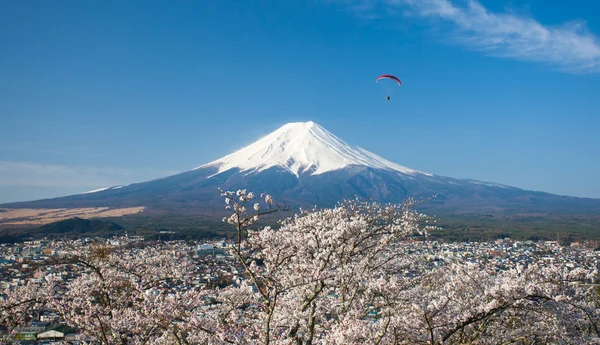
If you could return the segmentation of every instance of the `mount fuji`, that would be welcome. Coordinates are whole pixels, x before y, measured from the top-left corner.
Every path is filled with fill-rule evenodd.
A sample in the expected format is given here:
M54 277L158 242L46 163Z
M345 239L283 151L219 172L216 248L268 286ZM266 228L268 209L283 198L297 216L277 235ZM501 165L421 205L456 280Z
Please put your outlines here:
M446 177L412 169L392 162L359 147L350 145L314 122L289 123L251 144L222 158L179 174L141 183L106 188L81 194L58 198L1 205L2 207L19 208L125 207L142 206L149 210L189 213L212 214L223 210L223 202L216 188L231 190L243 188L259 193L267 193L293 206L331 206L342 199L356 196L382 202L400 202L407 197L426 198L437 195L434 199L423 204L423 208L442 211L468 213L511 212L600 213L600 199L577 198L527 190L499 184Z

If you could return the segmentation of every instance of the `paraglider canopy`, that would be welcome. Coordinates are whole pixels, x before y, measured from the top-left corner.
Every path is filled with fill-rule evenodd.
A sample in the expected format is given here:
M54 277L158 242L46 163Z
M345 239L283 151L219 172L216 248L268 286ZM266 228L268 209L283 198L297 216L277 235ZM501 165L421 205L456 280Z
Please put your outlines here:
M376 83L381 84L383 88L386 95L386 100L390 100L391 95L397 86L401 86L402 82L396 77L390 74L383 74L376 78ZM385 80L380 83L378 82L383 79Z
M384 74L378 77L377 76L376 82L377 82L381 79L390 79L394 80L399 84L397 85L402 85L402 82L396 77L392 75L388 74Z

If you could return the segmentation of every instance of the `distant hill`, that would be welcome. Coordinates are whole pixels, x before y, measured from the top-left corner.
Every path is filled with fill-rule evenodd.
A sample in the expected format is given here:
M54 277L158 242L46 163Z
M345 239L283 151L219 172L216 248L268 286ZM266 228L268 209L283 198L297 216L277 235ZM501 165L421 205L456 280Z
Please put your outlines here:
M117 232L121 232L125 229L119 224L109 221L97 219L85 219L74 217L72 218L63 220L41 226L36 228L32 226L0 229L0 243L6 243L19 242L28 238L79 238L85 236L102 236L113 235Z
M47 234L58 234L71 233L75 234L92 233L106 232L123 230L124 228L113 222L96 219L84 219L76 217L44 225L38 228L36 232L39 232Z

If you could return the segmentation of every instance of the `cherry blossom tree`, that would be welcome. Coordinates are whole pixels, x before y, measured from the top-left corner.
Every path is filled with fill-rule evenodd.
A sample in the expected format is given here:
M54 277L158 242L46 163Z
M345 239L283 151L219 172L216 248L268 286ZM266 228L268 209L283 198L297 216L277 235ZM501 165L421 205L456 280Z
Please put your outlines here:
M11 288L3 292L3 296L0 296L0 326L6 327L6 332L0 335L0 344L8 343L15 338L16 334L32 319L35 313L43 309L49 299L53 294L54 289L52 283L30 282L29 283Z
M171 248L158 246L129 251L103 245L97 245L82 253L78 252L60 258L55 264L71 265L73 269L82 270L77 278L70 282L60 291L55 291L59 297L50 301L48 307L58 312L68 324L76 327L93 340L102 344L184 344L190 330L190 321L196 314L196 310L205 304L203 291L192 288L191 279L194 275L194 269L191 261L185 254Z
M242 343L282 343L309 344L318 343L335 333L342 324L355 322L372 328L373 340L378 343L387 332L386 322L374 322L368 318L371 312L388 306L392 298L387 291L401 284L397 275L400 270L407 270L417 261L408 254L400 242L415 235L425 234L430 218L413 210L416 203L412 198L399 205L384 205L356 200L348 200L331 209L304 211L293 217L282 220L278 229L267 227L255 231L250 228L263 211L261 205L253 200L255 195L242 190L237 192L223 192L227 206L233 211L232 216L224 220L236 226L238 234L247 233L245 241L241 235L234 253L246 270L248 277L247 283L239 287L230 287L217 294L221 303L221 325L224 329L222 342ZM272 205L272 197L263 195L266 205ZM248 204L254 204L252 213L248 211Z
M389 343L415 344L594 344L600 341L598 330L599 314L597 293L581 283L590 281L597 273L581 270L567 270L565 266L543 267L535 265L500 271L480 265L457 263L435 270L415 279L415 283L397 294L397 303L394 307Z

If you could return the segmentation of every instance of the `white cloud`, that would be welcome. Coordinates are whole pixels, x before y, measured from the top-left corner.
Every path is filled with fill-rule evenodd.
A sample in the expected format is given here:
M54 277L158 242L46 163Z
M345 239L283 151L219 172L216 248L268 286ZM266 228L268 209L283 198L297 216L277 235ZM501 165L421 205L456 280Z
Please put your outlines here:
M563 71L574 73L600 73L600 39L589 31L585 22L581 20L572 21L559 26L544 25L531 17L508 12L498 13L491 12L475 0L458 1L444 0L341 0L355 12L362 8L365 16L371 16L374 11L390 13L389 8L401 10L396 12L406 16L427 19L434 25L449 24L448 32L451 42L464 45L470 48L480 50L493 56L547 63ZM359 3L363 7L357 7Z
M110 167L76 166L72 166L10 161L0 161L0 186L34 188L38 187L65 188L70 190L79 189L83 192L92 189L144 181L175 174L175 171L154 169L130 169Z

